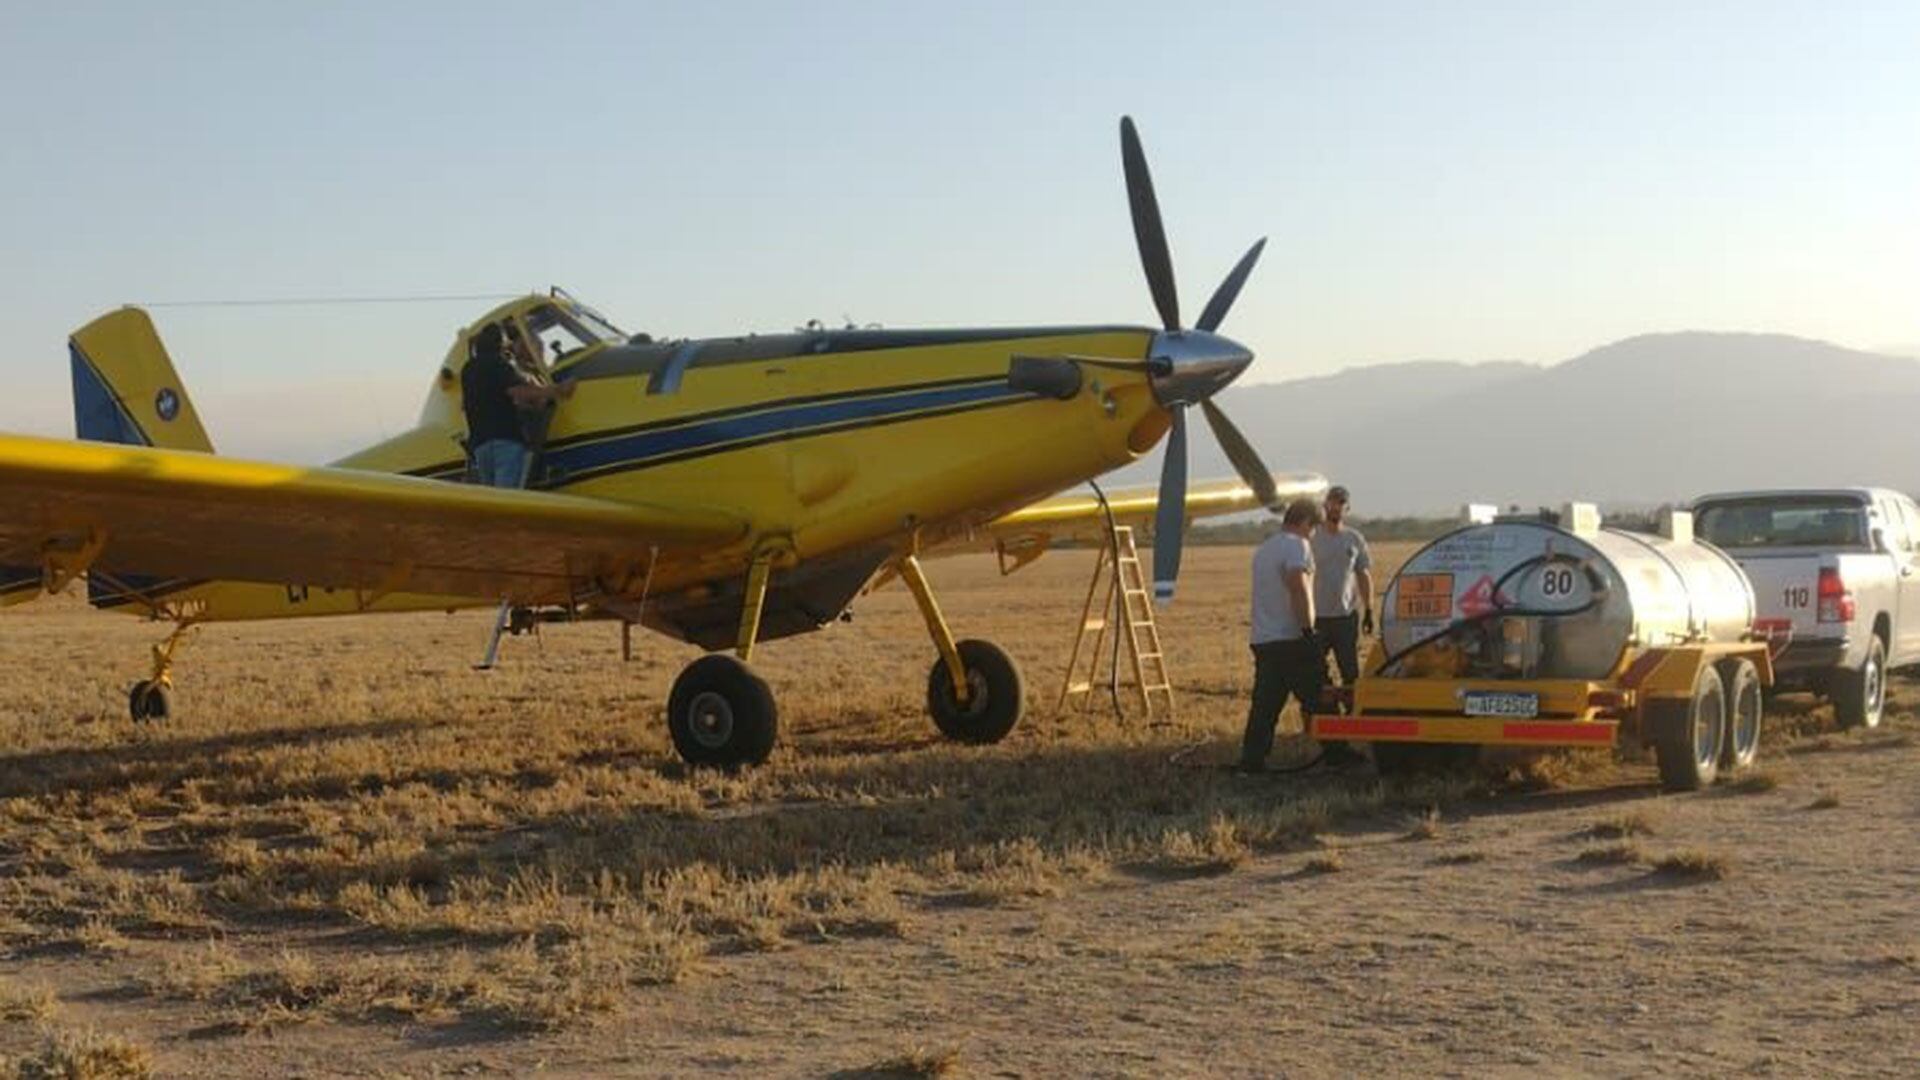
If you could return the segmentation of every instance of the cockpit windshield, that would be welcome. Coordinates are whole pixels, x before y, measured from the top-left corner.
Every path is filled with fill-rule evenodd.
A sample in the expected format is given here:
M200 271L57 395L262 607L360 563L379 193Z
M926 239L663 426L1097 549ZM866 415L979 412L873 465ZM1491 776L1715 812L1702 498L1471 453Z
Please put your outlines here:
M623 342L628 336L597 312L576 301L572 301L571 315L589 332L596 336L598 340L610 342Z
M527 328L542 343L544 356L549 363L559 362L569 354L602 342L617 342L625 340L624 336L602 318L577 305L562 306L556 303L546 303L529 310L525 316Z

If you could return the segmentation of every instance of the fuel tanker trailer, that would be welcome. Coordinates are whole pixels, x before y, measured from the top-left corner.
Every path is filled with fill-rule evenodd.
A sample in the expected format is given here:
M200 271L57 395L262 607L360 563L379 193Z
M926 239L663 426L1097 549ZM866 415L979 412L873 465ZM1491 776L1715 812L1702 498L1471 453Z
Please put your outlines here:
M1715 546L1693 539L1689 515L1673 514L1657 536L1603 526L1594 506L1574 503L1559 514L1499 517L1460 528L1432 542L1409 558L1385 591L1380 647L1340 712L1321 711L1311 719L1314 738L1369 743L1383 774L1471 758L1480 746L1549 748L1613 746L1623 735L1653 747L1665 786L1681 791L1709 785L1721 771L1747 768L1758 756L1764 688L1773 682L1767 643L1755 636L1755 595L1741 567Z

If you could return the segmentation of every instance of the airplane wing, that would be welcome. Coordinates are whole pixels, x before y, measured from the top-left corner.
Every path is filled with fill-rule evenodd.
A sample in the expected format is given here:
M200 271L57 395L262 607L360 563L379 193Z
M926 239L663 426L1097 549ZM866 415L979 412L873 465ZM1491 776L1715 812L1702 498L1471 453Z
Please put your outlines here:
M1045 534L1055 540L1074 539L1099 540L1107 523L1098 498L1089 491L1068 493L1036 502L992 521L987 530L998 538ZM1239 479L1200 482L1189 486L1186 497L1186 516L1189 520L1262 509L1262 503L1249 486ZM1158 507L1158 486L1145 485L1107 491L1107 502L1117 525L1151 526ZM1317 498L1323 496L1329 484L1324 477L1309 472L1273 475L1282 504L1296 498Z
M999 517L982 528L934 542L927 553L935 556L985 550L998 550L1007 573L1028 563L1052 547L1067 543L1100 543L1104 540L1108 514L1092 491L1075 491L1041 500ZM1261 510L1261 500L1244 481L1233 479L1200 482L1189 486L1186 499L1186 520ZM1146 485L1109 490L1106 494L1114 524L1139 528L1152 526L1158 506L1158 486ZM1329 486L1325 477L1312 473L1276 473L1272 475L1282 504L1296 498L1321 498Z
M84 570L190 580L238 580L386 593L401 591L537 602L565 601L580 584L644 568L653 551L713 547L743 537L747 524L737 516L701 507L641 505L534 491L505 490L347 469L299 467L244 461L185 451L0 435L0 568L51 570L53 579Z

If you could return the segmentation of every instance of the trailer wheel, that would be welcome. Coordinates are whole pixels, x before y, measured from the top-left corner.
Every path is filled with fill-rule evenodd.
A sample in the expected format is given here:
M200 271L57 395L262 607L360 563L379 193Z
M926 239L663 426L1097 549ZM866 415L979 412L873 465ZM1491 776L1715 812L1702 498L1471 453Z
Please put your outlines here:
M1480 747L1472 744L1375 742L1371 746L1376 770L1384 778L1442 775L1467 770L1477 763Z
M1831 672L1830 689L1839 728L1846 729L1858 727L1872 729L1880 726L1884 710L1885 680L1885 645L1877 633L1870 636L1867 655L1860 669L1836 669Z
M1719 673L1710 665L1702 665L1689 699L1659 699L1646 703L1644 717L1653 744L1663 785L1670 791L1694 790L1710 785L1717 775L1727 718L1726 692Z
M1724 746L1720 759L1721 768L1731 770L1742 770L1751 767L1758 755L1764 708L1763 694L1757 670L1752 661L1744 659L1722 661L1718 666L1727 701L1727 720Z

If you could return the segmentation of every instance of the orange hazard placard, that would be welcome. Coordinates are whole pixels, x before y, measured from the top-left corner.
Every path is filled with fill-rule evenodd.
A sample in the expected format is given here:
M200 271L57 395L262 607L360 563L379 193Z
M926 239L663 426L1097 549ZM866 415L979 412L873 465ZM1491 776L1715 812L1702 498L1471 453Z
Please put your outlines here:
M1395 616L1402 620L1423 621L1444 620L1451 616L1453 605L1453 573L1425 573L1401 576L1396 589Z

